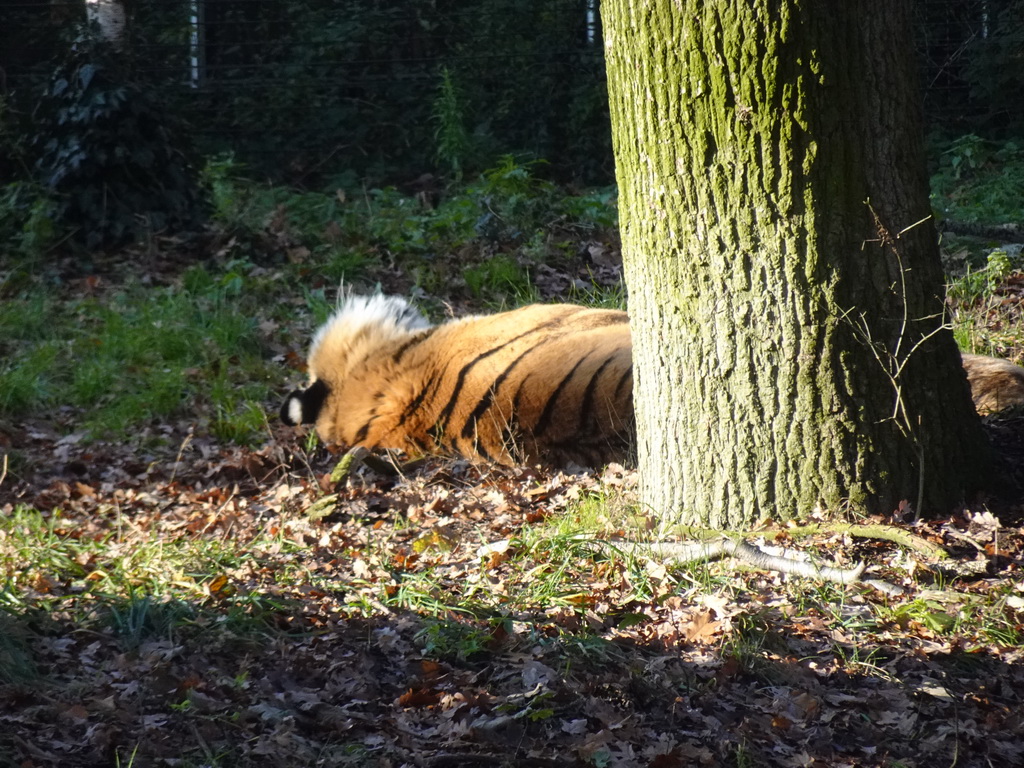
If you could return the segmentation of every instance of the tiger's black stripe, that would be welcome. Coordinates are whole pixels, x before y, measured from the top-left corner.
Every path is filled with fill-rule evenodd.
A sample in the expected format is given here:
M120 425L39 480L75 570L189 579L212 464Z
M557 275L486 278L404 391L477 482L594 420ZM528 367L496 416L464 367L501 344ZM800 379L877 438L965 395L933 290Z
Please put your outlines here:
M583 433L592 429L595 416L593 408L593 403L598 382L602 373L619 355L619 351L615 350L607 357L592 375L582 397L577 424L577 430Z
M373 414L370 419L361 426L354 437L353 441L353 445L357 445L366 439L371 425L378 418L377 414Z
M458 374L455 386L448 401L439 415L438 424L442 432L447 432L452 413L465 385L465 381L470 371L479 363L518 341L529 336L550 328L556 327L562 323L562 318L556 320L543 323L512 338L507 341L480 354L464 365Z
M440 326L433 326L417 333L411 338L399 346L392 354L392 362L398 365L405 353L415 346L423 342L431 336Z
M517 365L527 356L538 349L538 347L531 347L523 352L502 371L469 416L461 431L462 438L467 439L475 432L476 424L493 402L495 396L503 383Z
M556 403L561 393L580 367L590 356L590 353L576 362L567 374L563 377L549 397L542 412L540 417L534 426L533 431L534 436L540 436L546 431L550 424Z
M626 384L632 381L632 363L622 375L614 391L614 398L617 400Z
M477 455L490 462L494 463L495 459L487 450L483 444L477 441L472 446Z
M436 391L443 378L435 374L429 378L416 396L412 399L399 417L397 425L401 427L405 425L408 419L419 409L423 402L427 400L428 394L432 396L432 390Z
M520 398L524 390L526 382L533 374L526 374L520 382L513 399L512 413L516 414L520 413L521 406L521 402Z

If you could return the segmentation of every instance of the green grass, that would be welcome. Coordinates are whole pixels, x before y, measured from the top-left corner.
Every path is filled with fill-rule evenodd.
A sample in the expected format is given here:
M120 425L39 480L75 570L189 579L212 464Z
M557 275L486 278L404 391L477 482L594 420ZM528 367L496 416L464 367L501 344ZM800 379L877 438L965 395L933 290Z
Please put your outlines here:
M204 418L219 436L241 442L254 439L264 429L263 406L278 371L269 362L258 327L263 313L245 293L244 279L235 273L215 280L199 267L185 273L183 289L127 284L104 298L72 298L60 303L39 290L4 300L0 323L4 359L0 366L0 415L23 416L71 407L79 412L82 426L94 437L124 437L140 425L155 420Z
M989 238L946 234L943 240L944 255L950 274L947 292L951 305L950 319L958 345L965 351L1004 357L1019 361L1024 357L1024 334L1015 302L1006 302L1001 288L1024 268L1024 260L1018 250L993 241ZM1024 149L1012 142L989 142L973 134L932 146L935 171L931 179L932 205L937 217L970 224L993 225L1015 224L1024 219Z
M479 176L447 191L436 203L392 188L366 189L345 178L323 193L267 187L244 179L244 169L227 156L209 160L204 175L218 225L236 235L236 248L260 248L258 241L266 236L300 244L304 250L290 246L287 254L299 263L299 271L338 282L364 279L383 266L400 265L427 294L444 294L452 288L453 269L468 264L462 273L470 294L493 306L535 300L525 264L572 257L577 240L616 227L616 198L613 188L569 195L537 174L543 163L521 163L509 155ZM503 252L515 247L518 259ZM569 252L560 255L560 242ZM451 264L456 253L458 264Z
M462 275L472 296L478 299L487 299L492 303L496 301L500 305L510 304L516 306L537 301L539 297L536 290L531 283L527 271L509 256L497 255L477 265L467 268Z
M195 617L195 609L188 603L174 600L162 601L149 595L131 594L123 601L111 603L108 607L108 614L110 625L124 651L137 651L143 643L152 640L173 640L176 630L181 626L190 622Z
M81 531L79 520L65 517L58 508L47 514L20 505L9 515L0 516L0 560L17 565L0 574L0 617L35 614L40 611L73 617L81 624L111 630L127 651L148 640L170 638L177 629L194 624L197 606L208 604L212 596L222 615L221 625L246 633L264 631L278 613L294 613L294 606L283 603L264 590L238 589L264 566L276 585L305 584L311 577L301 558L294 557L303 547L276 533L263 532L247 541L192 535L176 537L158 529L138 530L128 521L101 521L103 536ZM16 659L16 646L4 656L5 647L0 645L0 674L4 674L4 659Z
M445 567L424 566L401 574L397 584L383 599L387 604L435 617L457 615L479 619L517 614L538 614L557 609L582 615L592 604L594 574L623 592L622 602L649 600L672 589L672 576L651 574L645 558L635 555L631 546L614 544L607 536L626 530L640 540L647 536L629 509L603 494L585 496L564 514L555 515L540 525L524 528L517 537L508 542L508 556L501 568L500 585L481 578L449 580ZM474 550L473 542L450 542L419 546L420 541L436 541L428 535L416 540L412 548L424 557L448 555L452 547Z
M1019 311L1014 302L1006 302L1000 291L1005 282L1024 267L1020 256L1011 257L1006 250L996 248L987 253L985 266L974 270L970 269L950 282L946 290L952 306L951 318L954 336L962 351L1020 360L1024 350L1024 328L1019 321Z

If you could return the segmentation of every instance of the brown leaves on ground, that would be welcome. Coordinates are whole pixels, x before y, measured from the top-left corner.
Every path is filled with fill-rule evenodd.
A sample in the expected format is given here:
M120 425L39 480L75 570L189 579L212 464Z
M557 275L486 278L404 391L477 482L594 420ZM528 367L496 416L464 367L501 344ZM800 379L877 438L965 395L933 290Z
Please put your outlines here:
M0 553L8 578L0 635L0 756L18 766L167 765L592 766L1015 766L1024 762L1024 654L1018 645L1024 617L1023 536L986 513L917 525L914 531L984 565L945 603L938 583L926 597L898 602L872 592L785 581L771 573L729 574L728 565L675 570L631 556L611 518L597 535L565 534L553 522L580 514L580 501L630 491L633 475L615 467L601 475L495 470L433 459L396 478L361 470L337 486L328 479L339 455L305 456L288 430L259 450L226 447L180 434L181 450L146 456L117 445L87 445L36 430L21 435L34 460L0 489L0 515L27 504L48 514L55 534L81 544L75 565L25 562L9 532L0 537ZM140 594L107 594L108 574L158 541L230 548L222 564L211 555L205 571L173 573L160 596L144 594L154 563L136 565ZM819 557L865 558L907 582L911 574L928 588L929 567L889 545L831 537L812 540ZM983 600L1002 593L1002 624L975 622ZM326 497L334 497L315 519L306 514ZM781 530L767 540L794 545Z

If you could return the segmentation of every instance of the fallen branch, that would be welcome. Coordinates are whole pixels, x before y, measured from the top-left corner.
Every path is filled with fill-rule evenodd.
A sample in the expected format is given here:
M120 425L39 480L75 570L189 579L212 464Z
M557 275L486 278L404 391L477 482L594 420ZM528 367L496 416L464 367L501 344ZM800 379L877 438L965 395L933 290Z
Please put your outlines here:
M818 578L842 584L851 584L860 580L866 566L862 562L849 569L820 565L811 561L802 561L769 554L743 541L724 538L694 542L657 542L640 546L641 550L671 562L682 563L713 560L726 556L731 556L760 568L808 578Z
M880 579L863 578L866 568L864 562L847 569L769 554L743 541L723 537L709 540L684 542L658 542L638 546L641 551L671 562L682 563L713 560L726 556L731 556L759 568L806 578L816 578L845 585L863 583L889 595L903 595L904 589Z
M941 560L950 558L948 552L941 546L899 528L879 523L857 524L842 522L818 523L796 526L785 529L784 533L791 538L801 538L821 534L844 534L859 538L867 538L889 541L928 557ZM709 540L724 534L738 536L750 535L750 531L720 531L688 526L673 526L667 531L685 539Z
M889 595L904 595L905 590L884 580L864 577L866 566L862 562L849 569L835 567L770 554L741 540L720 537L697 541L644 543L631 540L605 541L605 544L620 548L625 544L632 545L635 552L655 560L680 564L702 561L706 562L730 556L759 568L805 578L816 578L846 585L857 583L862 583ZM495 553L507 551L512 542L506 539L480 547L475 554L479 557L488 557Z
M1013 223L998 225L987 225L976 223L945 219L939 223L939 230L945 232L951 232L955 234L980 237L1005 243L1019 243L1024 242L1024 229L1019 224Z

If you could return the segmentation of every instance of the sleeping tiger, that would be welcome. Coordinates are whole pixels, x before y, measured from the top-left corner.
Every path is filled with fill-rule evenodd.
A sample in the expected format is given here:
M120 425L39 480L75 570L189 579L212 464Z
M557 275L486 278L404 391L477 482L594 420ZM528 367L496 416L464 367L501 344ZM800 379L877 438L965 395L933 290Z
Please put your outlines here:
M322 439L347 445L399 449L413 454L443 452L510 465L532 463L597 465L627 456L633 432L631 341L626 313L571 305L533 305L501 314L468 317L433 326L401 297L349 297L314 337L308 360L310 385L291 393L280 410L286 424L313 423Z
M310 384L291 393L281 407L281 418L289 425L314 424L322 440L354 446L398 449L414 454L442 452L509 465L531 463L596 465L628 458L634 437L630 332L626 312L561 304L533 305L495 315L467 317L434 326L401 297L349 297L315 335L308 360ZM1024 368L996 358L964 354L963 361L977 411L985 413L1024 403Z

